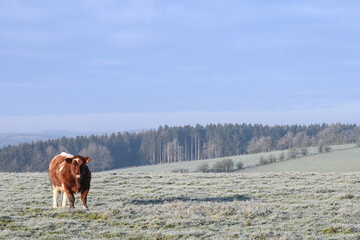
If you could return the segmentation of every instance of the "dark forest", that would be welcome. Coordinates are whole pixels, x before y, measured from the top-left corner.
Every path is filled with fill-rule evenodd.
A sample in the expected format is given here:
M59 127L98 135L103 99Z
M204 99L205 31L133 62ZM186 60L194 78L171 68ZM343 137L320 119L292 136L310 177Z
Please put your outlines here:
M354 124L341 124L286 125L271 126L258 124L216 124L189 126L179 126L175 127L161 126L157 129L146 130L138 132L125 132L106 135L79 136L75 138L67 138L29 143L23 143L16 146L8 146L0 149L0 171L15 172L38 172L47 171L50 160L56 155L62 152L67 152L73 154L78 154L91 157L92 161L89 165L92 171L99 171L136 166L215 158L285 149L324 145L352 143L358 141L360 134L360 128Z

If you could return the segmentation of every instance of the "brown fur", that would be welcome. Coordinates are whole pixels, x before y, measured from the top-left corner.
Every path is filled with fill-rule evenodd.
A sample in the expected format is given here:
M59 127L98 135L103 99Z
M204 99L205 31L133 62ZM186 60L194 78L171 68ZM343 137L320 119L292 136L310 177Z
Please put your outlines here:
M81 193L81 197L83 208L87 208L87 195L89 191L90 187L91 177L91 173L86 163L90 163L91 159L90 157L83 157L79 155L73 156L69 154L63 153L56 156L51 160L49 167L49 176L53 191L53 207L56 208L57 206L57 196L59 192L63 192L63 202L62 207L65 207L66 203L66 195L69 199L70 203L70 208L74 208L74 202L75 200L74 193Z

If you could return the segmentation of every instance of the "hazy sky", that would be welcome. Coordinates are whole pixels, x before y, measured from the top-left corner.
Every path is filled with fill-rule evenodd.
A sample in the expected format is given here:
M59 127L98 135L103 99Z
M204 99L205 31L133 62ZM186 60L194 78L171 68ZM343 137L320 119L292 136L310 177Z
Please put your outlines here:
M49 130L92 131L111 131L154 128L161 124L177 125L226 122L276 124L296 123L303 124L328 122L360 123L360 4L358 0L350 1L304 1L266 0L250 1L228 0L180 0L176 1L126 0L117 1L107 0L55 0L51 1L23 0L0 0L0 132L25 132Z

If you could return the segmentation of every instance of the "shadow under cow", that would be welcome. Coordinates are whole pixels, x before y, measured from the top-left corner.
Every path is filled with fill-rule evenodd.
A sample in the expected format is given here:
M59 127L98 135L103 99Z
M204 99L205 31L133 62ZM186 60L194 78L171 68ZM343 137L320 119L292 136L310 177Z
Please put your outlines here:
M232 195L234 196L218 197L214 197L198 198L180 197L176 197L157 199L140 199L142 200L135 199L131 201L124 203L127 204L143 205L156 204L160 204L178 201L189 202L231 202L236 200L237 201L245 201L250 199L248 196L244 195Z

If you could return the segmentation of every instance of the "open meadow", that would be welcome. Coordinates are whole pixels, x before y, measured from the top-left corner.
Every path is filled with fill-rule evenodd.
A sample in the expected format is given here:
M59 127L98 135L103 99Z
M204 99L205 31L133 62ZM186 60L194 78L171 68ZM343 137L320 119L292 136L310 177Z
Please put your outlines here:
M76 195L75 210L70 210L68 204L65 209L53 209L51 189L47 173L0 173L0 239L166 239L360 239L360 173L303 173L299 172L271 173L189 173L185 174L124 173L115 170L106 172L94 173L88 199L89 211L81 210L79 194Z
M332 152L311 155L304 157L283 161L278 162L271 164L250 168L243 170L246 172L262 173L290 171L311 172L360 172L360 148L351 148L347 149L336 150Z
M291 161L280 161L277 165L271 164L264 167L255 167L261 158L268 158L271 156L277 159L282 154L286 157L289 151L285 150L243 155L226 157L231 159L234 163L235 167L237 163L242 162L245 168L250 168L246 171L253 172L272 172L267 170L282 164L285 166L278 169L273 169L276 171L297 171L296 166L302 166L305 168L298 168L302 171L309 171L313 172L316 171L327 172L338 171L342 172L353 171L360 171L360 164L358 164L358 157L360 152L360 148L356 148L356 144L345 144L341 145L331 145L331 152L319 154L317 147L308 147L308 155L304 157L292 159ZM201 164L206 163L211 167L215 165L220 160L224 159L224 157L220 158L201 160L178 162L166 164L150 165L146 166L123 168L116 171L124 173L130 172L135 173L170 173L179 169L184 169L190 172L196 172L198 168ZM305 158L305 162L300 162ZM345 165L343 161L347 161Z

